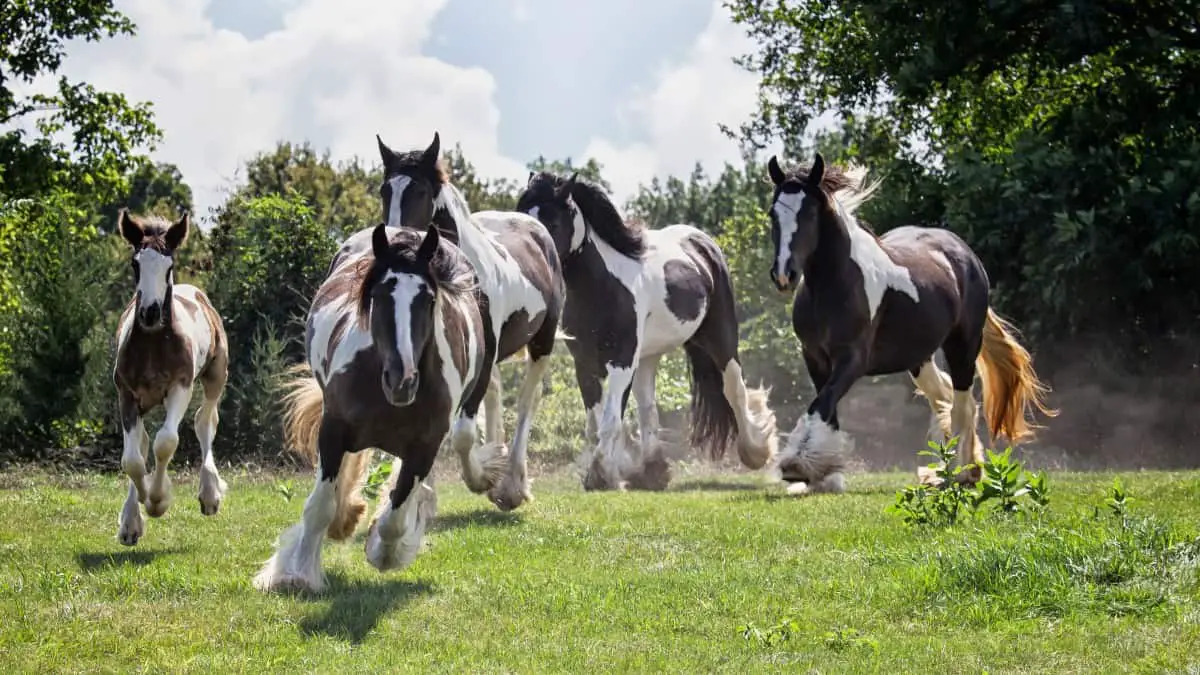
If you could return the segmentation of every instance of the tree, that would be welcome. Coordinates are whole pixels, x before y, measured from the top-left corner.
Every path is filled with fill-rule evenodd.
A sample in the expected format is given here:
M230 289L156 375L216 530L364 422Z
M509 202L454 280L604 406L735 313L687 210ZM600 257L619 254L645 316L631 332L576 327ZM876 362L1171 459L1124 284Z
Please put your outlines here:
M114 8L111 0L66 3L53 0L9 0L0 14L0 125L38 114L36 126L43 138L31 139L23 129L13 129L0 135L0 198L6 200L36 196L55 186L112 199L139 158L137 149L150 149L161 136L152 119L149 104L130 104L122 94L98 91L90 85L59 78L56 93L19 97L12 87L19 81L31 83L35 78L57 72L62 65L67 40L94 41L122 34L133 35L134 25ZM72 136L70 148L49 140L51 134L66 131Z

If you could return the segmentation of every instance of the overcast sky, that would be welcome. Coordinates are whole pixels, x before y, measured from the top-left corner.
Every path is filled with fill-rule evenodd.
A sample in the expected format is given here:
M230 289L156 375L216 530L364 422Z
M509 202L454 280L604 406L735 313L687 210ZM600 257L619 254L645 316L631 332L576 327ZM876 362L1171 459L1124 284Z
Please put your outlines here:
M375 133L395 148L425 146L436 128L447 146L459 142L470 160L486 175L524 179L526 162L538 155L600 160L619 199L655 175L686 174L697 159L713 170L739 157L736 144L719 134L718 121L735 125L748 117L755 107L755 77L730 62L750 44L716 0L118 0L116 5L138 25L137 37L70 46L64 73L154 104L156 117L166 136L154 158L178 165L195 192L197 215L206 216L245 159L281 140L307 140L341 158L376 160Z

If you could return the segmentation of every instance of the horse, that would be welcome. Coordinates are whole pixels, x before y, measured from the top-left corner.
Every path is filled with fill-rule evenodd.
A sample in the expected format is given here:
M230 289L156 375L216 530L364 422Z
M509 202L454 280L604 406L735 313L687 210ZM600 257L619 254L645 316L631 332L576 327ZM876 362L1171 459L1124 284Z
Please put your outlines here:
M482 211L471 214L467 201L450 180L440 158L440 135L435 131L431 144L423 150L395 152L376 136L384 171L380 194L385 222L391 231L401 228L420 228L432 221L446 237L459 246L473 265L486 303L484 334L489 369L486 386L468 397L452 433L451 444L454 448L468 447L476 441L476 418L482 398L485 406L485 447L498 449L483 459L491 467L504 465L504 451L499 372L494 366L525 351L527 355L526 371L518 395L517 423L506 472L498 484L489 470L487 482L467 485L475 492L488 492L489 499L502 510L513 510L532 498L527 472L527 449L541 385L556 341L569 338L558 331L565 293L560 260L550 235L538 220L516 212ZM351 251L365 245L366 232L359 232L347 239L341 251Z
M163 517L172 502L172 485L166 471L179 443L179 427L191 399L194 381L200 380L205 398L194 417L194 429L203 453L198 496L202 515L216 515L227 488L214 461L212 446L218 423L218 406L228 378L228 343L221 318L203 291L192 285L174 283L174 253L186 243L190 217L185 213L175 222L152 216L136 217L123 207L118 214L118 231L131 246L135 293L119 319L113 377L118 396L118 407L123 436L122 470L130 479L129 493L119 517L118 540L131 547L143 536L145 524L138 504L144 504L148 516ZM146 472L150 441L143 419L146 414L161 405L165 408L165 419L154 440L154 472L147 487Z
M692 225L677 224L653 231L624 221L602 187L575 174L566 178L547 172L531 172L516 208L540 220L550 232L562 263L568 293L563 318L579 387L588 416L586 435L597 444L583 482L585 490L631 487L662 489L670 482L669 467L661 456L655 388L656 370L663 355L683 346L690 364L692 387L692 445L719 459L734 441L742 464L751 469L763 468L776 452L775 416L768 406L768 390L746 388L740 363L735 298L726 258L713 239ZM640 440L640 466L617 446L623 443L622 422L631 389L637 402Z
M381 572L410 566L419 551L426 527L436 514L437 501L430 474L439 449L469 393L476 389L485 373L484 323L474 270L465 256L431 225L425 234L407 229L391 232L381 223L373 229L371 249L342 258L317 291L308 315L306 335L307 368L301 367L285 399L286 434L293 447L307 455L317 467L316 483L304 506L301 522L280 535L276 551L254 578L254 586L263 592L289 588L319 592L327 585L320 558L323 538L348 538L362 510L357 484L371 448L378 448L400 460L387 491L388 506L380 499L379 513L369 527L365 547L367 560Z
M989 278L981 261L962 239L945 228L899 226L878 237L855 214L876 193L881 181L868 182L865 168L828 166L818 151L810 168L781 169L776 155L768 160L768 174L774 186L769 214L774 255L769 274L778 291L795 294L792 310L793 331L801 343L804 361L817 395L797 424L776 467L793 492L844 492L846 456L852 440L840 428L836 406L861 376L908 372L920 394L928 400L938 432L946 439L957 437L962 482L978 483L984 458L977 430L977 409L972 387L979 373L986 419L993 441L1002 435L1015 443L1034 437L1033 409L1050 418L1058 414L1044 403L1050 389L1040 381L1014 327L990 307ZM935 365L934 354L940 347L950 373ZM922 482L931 482L932 472L921 470Z

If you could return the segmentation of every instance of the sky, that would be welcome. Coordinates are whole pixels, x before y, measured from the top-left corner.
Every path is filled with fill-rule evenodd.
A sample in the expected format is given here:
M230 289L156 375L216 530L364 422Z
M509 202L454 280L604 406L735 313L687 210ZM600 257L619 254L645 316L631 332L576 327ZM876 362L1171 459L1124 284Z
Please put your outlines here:
M696 161L717 172L725 161L739 162L738 146L719 132L718 122L734 126L750 117L755 107L757 78L731 62L752 44L717 0L117 0L116 6L137 24L137 36L69 45L63 74L151 103L166 136L152 157L178 166L194 192L197 217L222 201L246 159L284 139L329 149L334 160L355 157L377 162L376 132L394 149L425 147L437 129L446 148L458 143L482 175L525 180L527 162L538 156L600 161L619 201L656 175L687 175Z

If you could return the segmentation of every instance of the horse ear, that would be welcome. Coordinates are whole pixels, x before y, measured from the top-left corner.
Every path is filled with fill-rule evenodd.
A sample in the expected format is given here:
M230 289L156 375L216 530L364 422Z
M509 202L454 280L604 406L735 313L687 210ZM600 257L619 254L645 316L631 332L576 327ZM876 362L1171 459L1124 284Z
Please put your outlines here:
M139 248L144 237L144 231L141 225L129 212L127 208L120 208L118 215L118 228L123 236L135 249Z
M432 170L436 167L440 154L440 134L435 130L433 139L431 143L422 155L422 164L426 167Z
M825 169L825 163L823 157L819 151L816 152L814 161L809 173L807 182L814 187L819 187L822 181Z
M389 246L389 239L385 223L380 223L373 232L372 237L372 249L376 259L379 260L386 259L390 251Z
M775 155L772 155L768 162L768 173L773 183L778 186L784 182L786 178L785 174L782 170Z
M527 186L531 183L535 175L535 172L531 170L528 175L527 182Z
M556 189L555 193L557 198L565 201L568 198L572 196L575 187L577 183L578 176L578 172L573 172L563 183L563 184Z
M185 212L167 231L164 238L168 250L174 251L180 248L185 242L188 236L190 223L189 214Z
M395 157L395 154L383 141L378 133L376 136L380 156L386 171L390 170L393 165Z
M435 224L430 224L425 236L416 254L416 260L420 263L431 264L437 251L440 241L440 234Z

